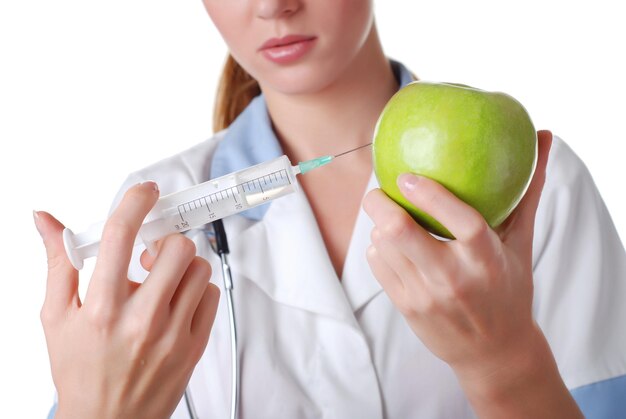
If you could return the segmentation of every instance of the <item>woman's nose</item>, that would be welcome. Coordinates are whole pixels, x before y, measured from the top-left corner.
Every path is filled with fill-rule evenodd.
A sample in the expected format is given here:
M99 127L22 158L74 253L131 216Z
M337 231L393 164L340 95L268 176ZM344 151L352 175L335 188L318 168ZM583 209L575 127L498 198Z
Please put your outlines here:
M295 13L301 6L301 0L257 0L256 11L257 16L262 19L271 19L289 16Z

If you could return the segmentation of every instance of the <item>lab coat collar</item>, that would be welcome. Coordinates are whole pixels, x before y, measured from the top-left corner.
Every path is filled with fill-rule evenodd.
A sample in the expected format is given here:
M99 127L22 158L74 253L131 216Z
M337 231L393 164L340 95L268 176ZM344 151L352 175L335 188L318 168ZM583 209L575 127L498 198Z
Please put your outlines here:
M214 154L208 179L213 179L241 169L273 159L283 154L280 144L273 130L263 93L253 99L243 112L235 119L228 129L223 139L218 145ZM414 80L411 73L403 64L390 59L390 65L401 88ZM269 208L271 202L248 210L240 214L255 221L261 220Z
M366 304L383 289L373 275L366 260L366 251L370 241L369 235L374 224L367 214L360 208L351 239L341 281L337 278L313 212L304 191L299 188L296 192L274 201L261 221L256 222L239 217L230 217L225 224L229 239L230 254L233 262L231 268L235 277L245 278L253 282L274 301L335 319L359 329L354 313ZM376 177L372 174L366 190L378 187Z
M274 201L261 221L252 223L248 228L237 231L237 223L225 223L229 237L230 253L233 262L231 268L235 278L246 278L254 283L273 300L282 304L325 316L356 326L356 321L330 260L310 205L303 190L299 189L296 192ZM234 263L234 261L245 261L245 263Z

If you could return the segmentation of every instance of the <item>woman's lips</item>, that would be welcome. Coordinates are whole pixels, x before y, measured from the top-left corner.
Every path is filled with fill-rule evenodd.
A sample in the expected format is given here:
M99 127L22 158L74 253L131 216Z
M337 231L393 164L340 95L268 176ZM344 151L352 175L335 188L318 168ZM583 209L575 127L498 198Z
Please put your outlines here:
M286 64L294 62L299 59L312 49L317 38L312 36L298 35L289 35L281 38L272 38L264 43L259 50L267 59L278 64Z

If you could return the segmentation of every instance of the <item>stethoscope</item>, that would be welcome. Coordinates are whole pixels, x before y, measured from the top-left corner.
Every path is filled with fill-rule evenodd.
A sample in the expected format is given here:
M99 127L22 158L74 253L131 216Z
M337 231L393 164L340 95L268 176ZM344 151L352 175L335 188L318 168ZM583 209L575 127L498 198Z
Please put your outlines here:
M229 249L226 234L222 220L221 219L209 224L213 230L212 232L210 227L204 230L213 251L220 257L224 287L226 295L229 317L231 348L231 400L230 419L238 419L239 383L239 369L238 354L237 331L232 291L233 287L232 276L230 267L228 260ZM198 417L189 387L185 389L184 397L189 416L193 419L198 419Z

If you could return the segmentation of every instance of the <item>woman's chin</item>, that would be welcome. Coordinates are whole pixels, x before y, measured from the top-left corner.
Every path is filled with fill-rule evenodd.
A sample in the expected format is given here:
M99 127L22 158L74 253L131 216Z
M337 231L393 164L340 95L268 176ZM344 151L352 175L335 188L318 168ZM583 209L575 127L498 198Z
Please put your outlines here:
M270 91L287 95L302 95L318 93L328 88L337 78L337 74L330 74L318 68L312 68L285 68L272 72L265 77L262 76L257 78L263 92L266 93Z

